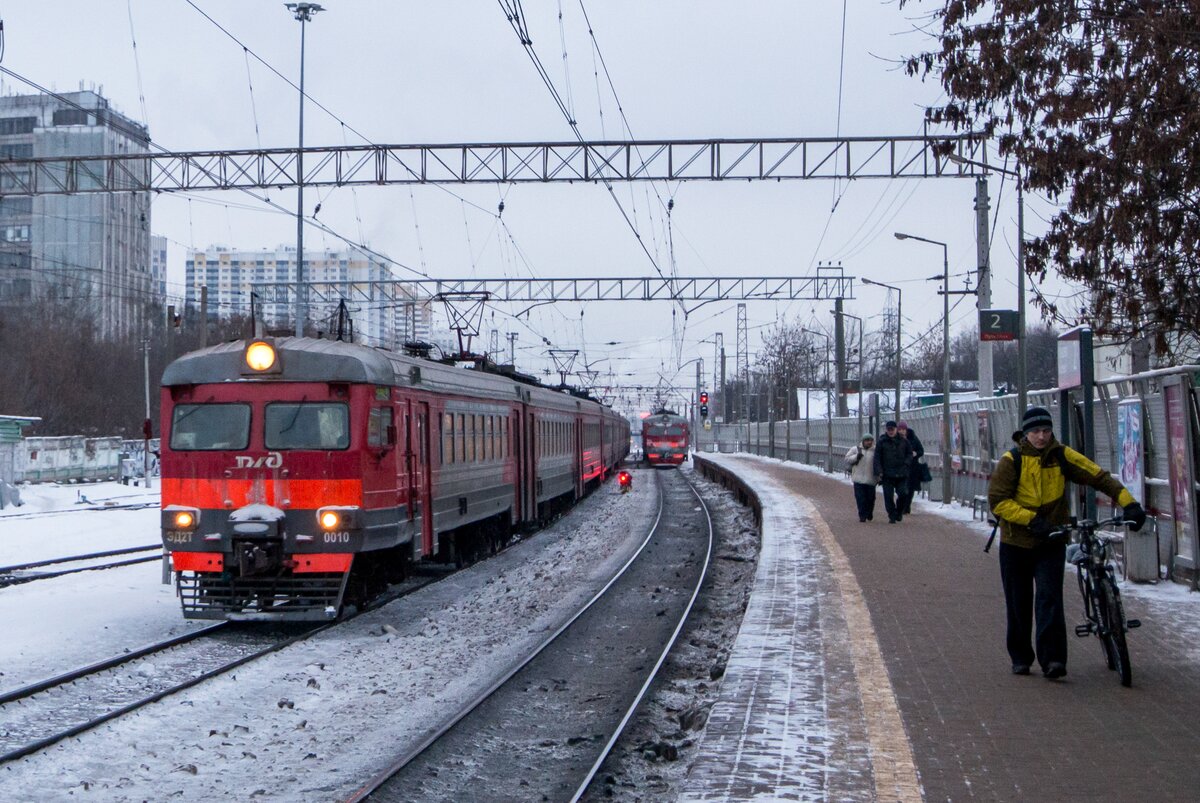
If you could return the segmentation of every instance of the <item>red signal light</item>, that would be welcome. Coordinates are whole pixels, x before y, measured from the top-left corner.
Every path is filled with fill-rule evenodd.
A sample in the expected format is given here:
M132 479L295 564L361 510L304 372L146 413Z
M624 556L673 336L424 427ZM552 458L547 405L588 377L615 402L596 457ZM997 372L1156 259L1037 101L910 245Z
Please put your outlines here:
M630 486L632 482L632 475L627 471L621 471L618 475L618 482L620 486Z
M700 404L707 404L709 400L709 393L703 390L700 394Z

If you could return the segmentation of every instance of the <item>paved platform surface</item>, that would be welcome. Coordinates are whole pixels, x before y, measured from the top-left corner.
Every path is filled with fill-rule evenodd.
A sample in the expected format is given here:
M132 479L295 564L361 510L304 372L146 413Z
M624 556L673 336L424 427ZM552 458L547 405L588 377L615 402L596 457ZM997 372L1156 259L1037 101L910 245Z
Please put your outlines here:
M969 523L937 515L938 505L919 501L901 524L889 525L879 500L875 522L858 523L850 486L829 476L774 461L728 455L705 455L741 476L761 494L764 504L763 548L751 602L685 794L686 800L1200 800L1200 597L1178 588L1143 589L1125 584L1126 612L1144 625L1129 635L1135 685L1124 689L1104 663L1097 638L1072 639L1067 679L1012 676L1004 644L1004 607L996 555L981 552L987 535ZM1066 572L1068 629L1083 618L1073 573Z

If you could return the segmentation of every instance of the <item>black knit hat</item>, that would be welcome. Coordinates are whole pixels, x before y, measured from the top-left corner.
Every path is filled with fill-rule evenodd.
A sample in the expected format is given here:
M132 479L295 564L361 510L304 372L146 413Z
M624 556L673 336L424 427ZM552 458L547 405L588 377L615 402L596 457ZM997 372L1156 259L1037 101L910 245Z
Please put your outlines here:
M1053 420L1050 413L1046 408L1035 406L1027 409L1024 414L1022 420L1022 432L1027 433L1034 429L1045 427L1053 428Z

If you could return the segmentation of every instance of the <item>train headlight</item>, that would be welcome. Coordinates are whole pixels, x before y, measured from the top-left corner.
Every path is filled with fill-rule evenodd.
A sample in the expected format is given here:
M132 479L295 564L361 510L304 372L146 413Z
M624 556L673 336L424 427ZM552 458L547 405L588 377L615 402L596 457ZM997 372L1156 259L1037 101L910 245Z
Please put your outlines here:
M323 532L348 531L361 529L361 517L360 508L356 506L329 506L320 508L316 512L316 518L318 526Z
M245 352L245 362L252 371L259 372L269 371L276 365L277 359L276 349L273 344L264 340L255 340L248 345Z
M171 505L162 510L161 526L165 530L184 532L194 531L198 528L201 516L198 508L175 505Z

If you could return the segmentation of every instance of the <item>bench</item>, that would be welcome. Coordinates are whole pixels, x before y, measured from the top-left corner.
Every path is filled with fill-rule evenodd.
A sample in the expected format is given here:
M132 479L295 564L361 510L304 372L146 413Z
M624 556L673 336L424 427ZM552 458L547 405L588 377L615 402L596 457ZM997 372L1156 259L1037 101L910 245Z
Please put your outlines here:
M987 496L979 495L975 495L971 501L973 520L977 518L983 521L987 521L991 512Z

